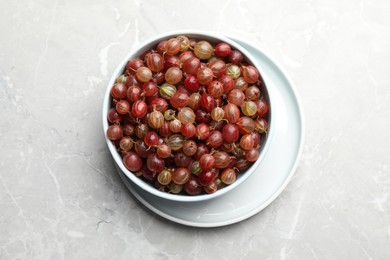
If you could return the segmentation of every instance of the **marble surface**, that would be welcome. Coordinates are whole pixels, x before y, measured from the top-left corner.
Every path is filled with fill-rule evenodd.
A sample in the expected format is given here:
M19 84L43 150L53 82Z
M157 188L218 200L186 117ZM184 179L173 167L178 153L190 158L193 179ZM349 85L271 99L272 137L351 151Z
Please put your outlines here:
M390 72L390 2L369 0L293 1L178 1L113 1L24 0L1 2L0 15L0 120L0 259L270 259L390 259ZM146 209L129 193L116 172L105 143L101 123L102 98L110 75L125 54L139 43L159 33L179 29L194 29L218 31L249 40L265 50L283 67L295 84L303 105L306 122L306 139L301 161L294 177L283 193L267 208L251 218L231 226L207 229L187 227L167 221Z

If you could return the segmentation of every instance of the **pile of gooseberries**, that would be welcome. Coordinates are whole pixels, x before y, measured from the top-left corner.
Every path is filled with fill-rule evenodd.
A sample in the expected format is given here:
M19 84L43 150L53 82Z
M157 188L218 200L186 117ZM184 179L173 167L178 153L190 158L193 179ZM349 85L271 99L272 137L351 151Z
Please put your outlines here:
M159 190L175 194L197 195L205 193L213 193L222 188L235 182L238 174L242 174L259 158L262 141L268 130L268 117L269 105L266 99L259 71L247 61L243 54L225 42L212 43L204 40L194 39L182 35L164 40L138 57L129 60L122 74L117 79L111 90L112 104L107 116L109 124L106 134L121 154L124 166L137 176L150 183Z

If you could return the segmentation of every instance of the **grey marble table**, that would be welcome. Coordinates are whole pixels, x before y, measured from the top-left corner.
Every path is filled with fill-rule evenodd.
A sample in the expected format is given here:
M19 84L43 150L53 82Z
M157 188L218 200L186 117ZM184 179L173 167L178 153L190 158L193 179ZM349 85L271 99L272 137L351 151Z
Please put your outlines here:
M390 33L390 1L312 1L308 0L294 1L156 1L69 1L65 0L3 1L0 10L0 106L1 110L0 133L0 259L331 259L390 259ZM194 29L218 31L251 41L273 56L293 80L301 99L306 120L306 134L304 150L296 174L282 194L267 208L251 218L230 226L207 229L188 227L170 222L147 210L130 194L115 171L114 165L106 146L101 125L102 98L110 75L126 53L141 42L159 33L179 29Z

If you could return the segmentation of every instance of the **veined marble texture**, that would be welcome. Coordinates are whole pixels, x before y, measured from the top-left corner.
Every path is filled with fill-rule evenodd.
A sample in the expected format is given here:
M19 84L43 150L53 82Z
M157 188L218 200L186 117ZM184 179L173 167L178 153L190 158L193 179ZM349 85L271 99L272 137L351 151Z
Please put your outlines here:
M10 1L2 0L0 11L0 225L0 259L270 259L354 259L390 259L390 1L316 0L246 1L181 1L177 0L157 1L104 1L70 0ZM160 217L143 207L128 191L117 174L105 143L101 123L102 100L110 75L124 56L141 42L161 33L179 29L212 30L248 40L266 51L281 65L295 84L302 104L306 122L305 146L298 169L284 192L267 208L245 221L229 226L207 229L188 227L173 223Z

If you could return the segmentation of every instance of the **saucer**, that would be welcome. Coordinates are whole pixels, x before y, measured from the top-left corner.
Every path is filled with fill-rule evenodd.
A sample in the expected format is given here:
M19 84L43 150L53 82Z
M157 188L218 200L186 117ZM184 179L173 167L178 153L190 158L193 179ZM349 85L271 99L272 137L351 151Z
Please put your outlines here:
M261 73L267 76L267 86L273 89L274 100L273 107L274 132L267 152L263 160L254 173L242 184L230 192L210 200L195 202L181 202L165 200L142 190L129 180L116 164L116 167L123 181L134 197L149 209L159 215L171 221L190 226L201 227L215 227L233 224L248 218L259 212L271 203L285 188L296 170L303 147L304 135L304 121L300 103L293 85L286 75L274 61L251 44L229 37L247 49L258 62L261 67Z

